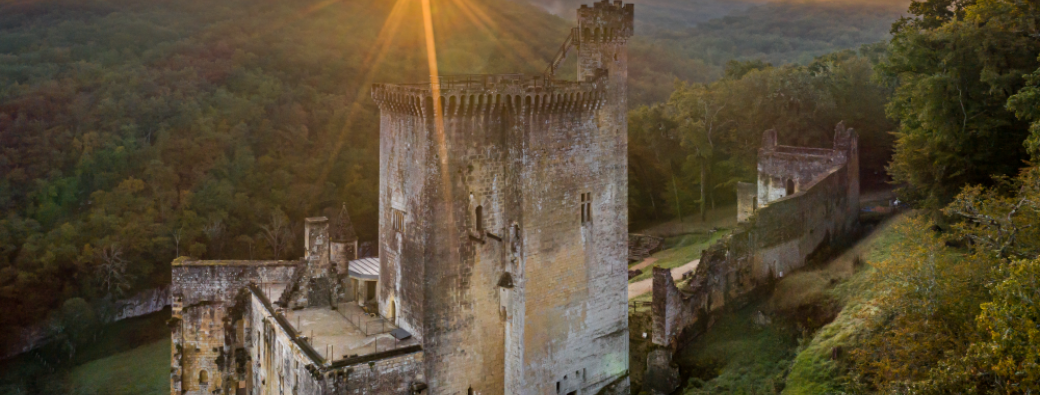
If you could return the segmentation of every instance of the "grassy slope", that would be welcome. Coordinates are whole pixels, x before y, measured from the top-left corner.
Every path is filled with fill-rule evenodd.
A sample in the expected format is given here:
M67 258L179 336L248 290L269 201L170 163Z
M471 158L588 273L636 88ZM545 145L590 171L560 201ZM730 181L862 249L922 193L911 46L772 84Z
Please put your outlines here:
M828 292L845 305L834 321L820 329L811 340L798 354L791 367L783 394L788 395L808 395L832 393L840 390L838 379L839 367L831 358L833 350L837 347L847 349L849 344L854 344L863 327L865 321L874 311L870 302L873 291L870 281L870 263L884 260L893 245L899 241L899 234L893 231L895 226L906 217L900 216L883 223L876 233L861 245L862 257L867 264L866 269L857 271L849 280L834 287Z
M782 373L793 357L797 344L797 334L784 325L755 326L753 319L755 313L764 308L768 301L761 304L752 304L733 313L720 316L718 322L692 347L682 350L678 361L681 366L692 367L694 371L683 394L688 395L727 394L752 394L773 393L783 381Z
M659 259L653 265L668 269L679 267L701 257L702 252L710 246L729 233L728 229L708 234L690 234L674 238L666 241L666 243L673 245L656 253L651 257ZM652 276L652 271L649 267L644 269L642 274L633 278L629 282L635 282L647 279Z
M687 395L718 394L756 394L769 393L824 394L833 392L838 387L834 380L836 368L830 359L832 348L853 341L860 327L861 312L870 305L858 301L869 298L869 264L854 270L852 259L858 256L869 262L881 261L898 237L892 227L903 217L897 217L881 224L870 236L845 253L817 269L795 273L780 281L769 298L759 299L732 313L719 316L715 325L699 339L680 352L677 361L690 376L683 393ZM804 327L806 319L811 323L812 314L794 318L788 314L804 314L811 305L819 311L835 304L846 306L832 323L818 330L812 339L805 338ZM754 318L760 310L772 318L772 324L760 326L754 324Z
M48 393L82 394L87 395L98 394L121 395L160 395L169 393L170 338L166 338L129 351L87 363L76 368L66 374L55 375L51 380L52 386L48 388Z
M69 361L66 354L52 344L8 360L0 361L0 394L121 394L169 393L168 378L170 351L169 328L165 325L171 314L168 309L160 312L121 321L110 325L91 343L79 348L73 359ZM126 385L133 385L122 392L118 390ZM80 387L84 391L72 391Z

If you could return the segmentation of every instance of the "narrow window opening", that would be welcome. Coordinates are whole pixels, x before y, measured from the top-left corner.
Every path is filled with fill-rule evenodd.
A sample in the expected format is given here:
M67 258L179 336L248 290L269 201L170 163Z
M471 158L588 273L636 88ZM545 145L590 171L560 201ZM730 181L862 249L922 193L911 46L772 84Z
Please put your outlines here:
M208 384L208 375L207 371L203 370L199 372L199 384L204 385Z
M556 391L558 395L560 392L560 383L558 380L556 383Z
M483 222L483 211L482 206L477 206L475 210L476 229L478 233L483 233L484 229Z
M795 193L795 186L793 180L789 179L786 184L786 195L791 195Z
M404 212L400 210L395 209L391 209L391 225L393 230L397 232L403 232L404 228L403 229L404 223Z
M591 222L592 218L591 205L591 193L582 193L581 196L580 206L581 216L581 223L584 224Z

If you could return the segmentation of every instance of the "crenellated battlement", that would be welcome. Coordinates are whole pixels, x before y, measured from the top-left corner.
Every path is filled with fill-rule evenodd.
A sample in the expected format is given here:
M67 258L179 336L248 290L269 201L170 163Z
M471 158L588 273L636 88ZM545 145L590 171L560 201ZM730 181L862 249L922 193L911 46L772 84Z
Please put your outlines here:
M625 4L619 0L612 2L605 0L595 3L590 7L583 5L578 10L578 26L575 30L578 43L583 43L625 41L634 34L634 4Z
M527 76L520 74L440 76L441 115L448 117L467 116L500 112L511 113L556 113L593 111L599 109L605 102L605 85L599 80L580 82L554 80L539 76ZM428 84L374 84L372 91L372 97L382 111L415 116L428 116L433 114L432 85Z

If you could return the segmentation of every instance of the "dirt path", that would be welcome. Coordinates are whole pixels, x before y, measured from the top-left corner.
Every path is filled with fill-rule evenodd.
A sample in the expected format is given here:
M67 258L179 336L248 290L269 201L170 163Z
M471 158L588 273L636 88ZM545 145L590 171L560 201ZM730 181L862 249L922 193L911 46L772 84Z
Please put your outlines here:
M640 270L645 268L653 264L653 263L658 261L658 258L657 258L650 257L645 259L641 262L633 266L629 267L629 270Z
M735 204L729 204L731 205L721 206L714 210L710 210L707 214L707 221L701 221L698 214L689 215L684 218L684 223L677 220L672 220L647 227L640 230L634 233L648 234L662 237L666 237L691 233L696 232L704 232L716 227L729 228L735 227L737 222L736 215L737 208Z
M628 289L628 299L630 300L651 291L653 278L649 278L644 280L629 284ZM700 260L696 259L682 266L671 269L672 279L676 280L680 279L683 274L690 271L695 270Z

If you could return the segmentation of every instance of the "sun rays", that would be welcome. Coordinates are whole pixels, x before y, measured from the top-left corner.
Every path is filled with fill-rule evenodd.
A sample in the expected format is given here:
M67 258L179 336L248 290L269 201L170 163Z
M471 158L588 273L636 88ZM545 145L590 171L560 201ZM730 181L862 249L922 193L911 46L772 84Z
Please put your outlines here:
M461 37L477 37L490 43L509 64L520 69L541 70L548 61L535 52L528 43L536 40L535 36L513 23L499 10L487 7L478 1L470 0L394 0L393 5L374 41L369 45L356 80L356 90L347 108L341 130L333 141L329 155L316 180L316 185L323 185L329 178L353 130L364 113L365 104L371 87L389 62L399 62L401 59L388 59L388 53L397 46L422 43L431 86L435 120L434 130L441 168L444 178L444 193L451 194L450 176L447 172L446 138L441 115L440 85L438 79L442 66L437 54L437 40L444 42ZM315 3L289 18L285 23L298 23L301 19L342 1L338 0L324 0ZM407 52L399 55L407 57ZM420 19L422 24L417 26Z
M375 74L384 60L405 18L408 5L415 0L395 0L395 3L375 40L369 50L362 64L365 70L357 86L357 90L349 107L344 124L335 142L326 166L322 167L322 171L317 180L317 185L323 185L343 148L347 136L362 110L362 101L368 98L367 92L374 81Z

